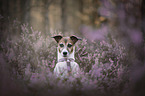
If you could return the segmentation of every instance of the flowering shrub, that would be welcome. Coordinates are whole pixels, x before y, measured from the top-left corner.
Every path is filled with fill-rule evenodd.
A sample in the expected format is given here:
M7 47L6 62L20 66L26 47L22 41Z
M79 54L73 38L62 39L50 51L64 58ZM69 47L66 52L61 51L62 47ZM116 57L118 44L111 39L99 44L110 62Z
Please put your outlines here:
M56 46L55 42L51 37L59 33L54 33L52 32L51 36L49 36L49 35L45 37L41 35L41 32L35 31L31 28L25 25L22 25L21 28L22 32L20 36L17 40L13 40L11 41L7 39L7 41L1 44L2 52L8 65L10 66L9 71L12 77L12 78L19 79L23 80L29 90L32 90L29 92L36 95L45 94L43 93L48 94L56 95L60 94L63 95L68 94L72 94L79 95L77 94L92 95L98 94L102 95L109 94L114 94L121 91L127 82L124 78L126 76L123 76L126 69L126 67L125 63L127 54L124 46L118 43L113 38L111 43L107 41L104 40L99 42L92 42L91 44L84 38L76 44L76 48L75 57L76 61L79 65L81 69L80 76L77 78L70 77L66 80L61 79L57 78L53 75L53 70L57 62L56 59L57 54L56 53ZM43 88L44 90L40 89Z
M93 30L83 25L82 31L82 35L86 38L82 38L82 41L77 42L76 46L75 57L76 61L79 65L81 69L80 75L78 78L74 78L70 77L65 80L57 78L53 75L53 70L57 62L56 59L57 54L56 49L57 43L50 37L55 35L62 34L51 30L50 35L46 36L42 36L41 32L36 31L26 25L22 25L20 31L19 28L20 22L13 21L15 22L12 26L10 21L8 24L4 24L7 30L3 30L3 28L1 28L3 36L9 34L11 38L2 43L0 47L0 74L1 76L0 81L2 81L0 88L1 88L0 93L7 93L11 91L11 93L20 93L13 96L20 95L37 96L41 95L42 96L50 95L54 96L71 94L76 96L80 95L111 96L144 96L145 82L145 70L144 55L145 51L143 33L145 32L141 29L141 25L143 28L142 19L145 18L141 16L140 7L144 5L142 0L100 0L101 6L97 10L92 9L99 12L97 14L106 19L99 27L101 28ZM14 33L21 33L20 37L16 39L14 37ZM2 94L2 96L6 96L6 94ZM3 18L1 15L0 19ZM12 96L12 94L9 95Z

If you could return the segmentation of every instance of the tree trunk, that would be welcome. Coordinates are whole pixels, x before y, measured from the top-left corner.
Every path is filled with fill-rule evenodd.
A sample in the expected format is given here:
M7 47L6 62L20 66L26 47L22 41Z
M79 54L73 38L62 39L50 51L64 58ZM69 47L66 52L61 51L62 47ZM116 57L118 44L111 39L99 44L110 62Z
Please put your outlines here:
M45 20L44 23L45 23L44 27L45 25L45 32L44 33L46 37L46 34L49 30L49 26L50 28L49 23L48 14L49 14L48 10L49 6L49 2L45 0L44 2L45 6L44 16Z
M31 8L30 4L30 0L23 0L22 2L21 0L22 10L23 10L22 13L22 22L24 23L28 23L29 25L30 21L30 12Z
M66 30L66 22L67 18L66 11L66 0L61 0L61 12L62 16L61 14L62 24L62 32L65 32Z
M145 0L142 0L141 11L142 15L141 13L142 17L142 29L144 40L145 43Z
M141 48L142 49L141 52L141 58L144 64L145 62L145 44L144 46L145 40L145 0L142 0L141 11L142 18L142 22L141 26L143 35L143 40Z

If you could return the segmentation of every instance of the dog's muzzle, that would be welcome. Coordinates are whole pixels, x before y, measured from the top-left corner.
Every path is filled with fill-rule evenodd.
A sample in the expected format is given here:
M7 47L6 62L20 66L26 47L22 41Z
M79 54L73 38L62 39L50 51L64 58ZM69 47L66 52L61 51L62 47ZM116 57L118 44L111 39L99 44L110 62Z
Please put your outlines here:
M67 57L67 52L63 52L63 57Z

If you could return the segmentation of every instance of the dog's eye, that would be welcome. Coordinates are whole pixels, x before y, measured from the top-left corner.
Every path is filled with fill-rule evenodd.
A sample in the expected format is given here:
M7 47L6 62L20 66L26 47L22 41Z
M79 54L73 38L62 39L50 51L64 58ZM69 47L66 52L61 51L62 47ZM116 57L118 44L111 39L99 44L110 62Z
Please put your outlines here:
M70 44L68 44L69 49L71 47L73 46Z
M62 44L60 44L60 47L64 47L64 45Z

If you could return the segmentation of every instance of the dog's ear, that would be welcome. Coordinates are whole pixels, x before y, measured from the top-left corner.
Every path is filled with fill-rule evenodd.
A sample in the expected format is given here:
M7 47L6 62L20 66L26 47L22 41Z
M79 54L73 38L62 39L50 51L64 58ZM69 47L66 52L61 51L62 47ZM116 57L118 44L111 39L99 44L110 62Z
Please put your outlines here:
M76 37L77 36L70 36L70 38L73 42L75 44L78 40L82 40L81 39Z
M55 39L57 43L61 40L62 36L60 35L55 36L51 37Z

